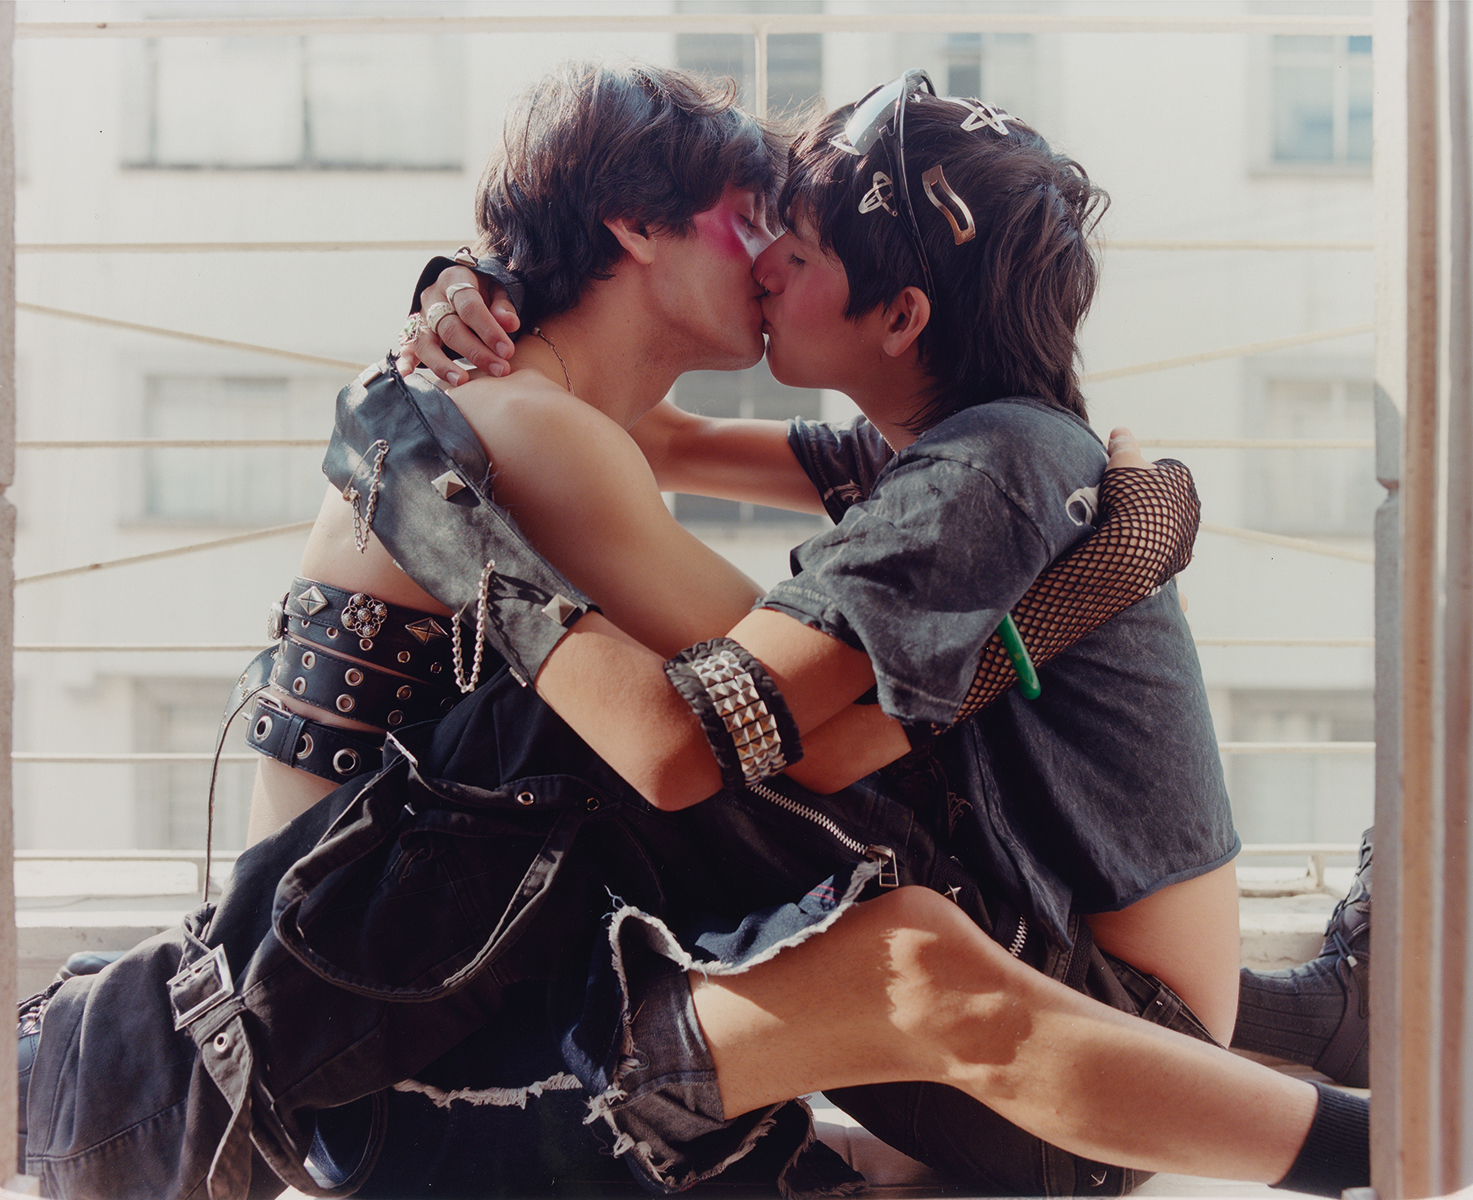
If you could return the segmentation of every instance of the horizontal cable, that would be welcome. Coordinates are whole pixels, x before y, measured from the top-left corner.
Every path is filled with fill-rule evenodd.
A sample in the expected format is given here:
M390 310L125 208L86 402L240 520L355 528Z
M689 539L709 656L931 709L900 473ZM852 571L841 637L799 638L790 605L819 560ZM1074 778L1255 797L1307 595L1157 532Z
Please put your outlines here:
M1200 526L1201 531L1218 535L1267 544L1294 550L1370 564L1376 561L1372 552L1337 546L1308 539L1285 536L1254 530L1203 522Z
M1281 856L1358 856L1359 846L1352 843L1244 843L1241 848L1241 854L1246 855Z
M357 372L364 364L286 350L135 323L100 316L16 301L15 310L107 327L142 333L217 347L270 355L296 361Z
M164 439L133 438L70 440L21 440L16 443L17 449L34 450L234 448L326 448L327 438L264 438ZM1285 439L1210 438L1137 438L1139 446L1149 448L1294 450L1311 449L1375 449L1375 440L1367 438Z
M459 240L454 237L435 240L238 241L180 242L22 242L15 245L16 254L175 254L236 253L443 252ZM1240 251L1261 252L1336 251L1372 251L1375 244L1372 240L1254 239L1109 239L1102 243L1107 250L1138 251Z
M447 238L438 240L391 241L387 240L353 241L271 241L253 242L231 241L203 242L84 242L18 243L15 248L17 254L187 254L210 253L272 253L378 251L444 252L447 247L453 248L459 245L461 239Z
M1105 238L1102 243L1105 250L1154 251L1266 251L1273 252L1306 251L1372 251L1376 248L1374 240L1344 239L1151 239Z
M759 36L798 33L916 31L1261 33L1315 35L1371 35L1371 17L1250 14L1227 16L1185 15L1179 8L1168 16L1116 16L1100 14L1003 13L999 14L917 13L908 5L904 10L886 14L817 14L813 13L606 15L600 13L473 16L387 16L187 19L93 22L16 22L15 38L137 38L312 35L331 34L432 35L501 34L554 31L623 32L749 32Z
M13 761L19 763L88 764L116 765L146 764L211 763L216 759L213 752L76 753L58 752L17 752L11 754ZM256 760L261 756L253 752L232 752L219 755L219 761L247 763Z
M67 643L30 643L16 644L11 648L16 652L59 653L110 653L127 652L150 653L173 652L220 652L255 653L267 647L267 642L255 643L207 643L185 644L103 643L95 644Z
M315 521L304 521L177 547L15 578L16 585L57 579L90 572L180 556L310 530Z
M97 653L224 652L253 653L265 648L268 643L197 643L193 644L161 643L23 643L12 646L15 652L54 653ZM1223 647L1300 647L1323 648L1368 648L1374 646L1374 637L1343 638L1221 637L1213 638L1195 637L1196 646Z
M161 849L117 850L66 849L48 850L15 850L14 856L17 861L51 861L184 862L203 863L207 853L202 849L196 850ZM211 857L217 862L234 860L239 852L214 850Z
M1373 332L1375 325L1368 323L1236 346L1090 373L1081 377L1081 382L1088 384L1249 355ZM219 347L271 355L309 363L353 370L359 369L362 364L173 330L17 301L17 310Z
M1373 322L1235 346L1151 362L1089 373L1081 377L1082 383L1094 383L1233 358L1259 354L1276 350L1375 332Z
M33 450L129 449L268 448L325 448L328 444L327 438L246 438L224 439L146 439L22 440L16 442L16 449Z
M120 438L115 439L59 440L21 440L16 443L17 449L32 450L233 448L326 448L326 438L149 439L145 438ZM1287 439L1208 438L1137 438L1141 447L1156 448L1289 450L1314 449L1375 449L1373 438Z
M1159 448L1288 450L1309 449L1375 449L1375 440L1370 438L1284 439L1213 438L1140 438L1136 440L1141 447Z
M1214 638L1194 637L1194 644L1199 647L1276 647L1280 648L1297 647L1322 648L1372 648L1376 639L1371 637L1331 638L1218 637Z
M25 763L126 764L210 762L215 759L212 752L167 753L163 752L112 753L18 752L12 752L12 761ZM1305 754L1327 754L1338 755L1372 753L1375 749L1375 742L1219 742L1219 752L1226 755ZM220 762L251 762L260 756L252 752L221 754Z
M14 580L17 585L57 579L107 569L191 554L309 530L315 522L305 521L171 548L19 577ZM1203 532L1258 542L1311 553L1366 563L1375 563L1373 553L1313 541L1203 522L1200 527Z
M1374 753L1376 749L1375 741L1310 741L1306 742L1218 742L1219 753L1225 755L1319 754L1336 756Z

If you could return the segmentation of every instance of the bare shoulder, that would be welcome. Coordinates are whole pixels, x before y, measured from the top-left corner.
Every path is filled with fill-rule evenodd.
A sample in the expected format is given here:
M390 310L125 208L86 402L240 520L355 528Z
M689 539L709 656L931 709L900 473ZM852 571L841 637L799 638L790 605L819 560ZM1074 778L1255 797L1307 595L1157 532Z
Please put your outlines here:
M509 507L550 502L557 508L581 495L616 489L628 499L628 490L658 497L654 477L633 439L619 424L535 371L520 371L501 379L476 379L450 393L481 442L492 465L496 501Z

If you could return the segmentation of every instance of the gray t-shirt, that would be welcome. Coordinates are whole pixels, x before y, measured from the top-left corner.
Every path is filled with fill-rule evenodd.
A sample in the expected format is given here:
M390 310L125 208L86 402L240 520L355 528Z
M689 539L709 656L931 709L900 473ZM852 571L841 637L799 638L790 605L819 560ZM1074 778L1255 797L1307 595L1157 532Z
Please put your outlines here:
M1044 568L1090 535L1106 454L1084 421L1035 400L1014 397L963 410L895 454L862 417L846 427L796 421L788 441L838 523L793 551L794 577L775 586L763 603L866 652L874 663L879 701L886 712L907 723L950 723L965 697L981 650L1003 617ZM1062 936L1068 912L1112 911L1229 861L1239 848L1194 645L1172 582L1111 620L1040 669L1042 696L1029 702L1015 689L940 739L937 751L952 790L970 803L977 868L988 872L1024 910L1035 913Z

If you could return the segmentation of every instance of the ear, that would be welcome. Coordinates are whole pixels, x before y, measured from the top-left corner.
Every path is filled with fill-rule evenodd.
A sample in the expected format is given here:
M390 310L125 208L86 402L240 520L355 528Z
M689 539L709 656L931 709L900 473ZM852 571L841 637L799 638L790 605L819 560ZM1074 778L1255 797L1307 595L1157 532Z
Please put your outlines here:
M604 224L618 241L625 252L634 260L643 265L650 265L654 256L654 240L645 226L627 217L606 218Z
M884 324L881 346L884 352L892 357L901 357L911 349L919 335L929 322L930 312L930 300L919 287L908 286L886 307L883 314Z

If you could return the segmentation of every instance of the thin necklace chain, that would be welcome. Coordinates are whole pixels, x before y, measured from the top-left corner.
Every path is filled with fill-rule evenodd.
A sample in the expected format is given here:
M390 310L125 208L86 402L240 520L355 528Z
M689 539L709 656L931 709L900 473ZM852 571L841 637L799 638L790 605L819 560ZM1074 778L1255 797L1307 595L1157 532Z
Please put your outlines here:
M569 393L573 393L569 372L564 360L555 344L544 334L539 326L532 329L531 333L548 345L557 359L564 374L566 387Z

